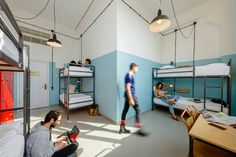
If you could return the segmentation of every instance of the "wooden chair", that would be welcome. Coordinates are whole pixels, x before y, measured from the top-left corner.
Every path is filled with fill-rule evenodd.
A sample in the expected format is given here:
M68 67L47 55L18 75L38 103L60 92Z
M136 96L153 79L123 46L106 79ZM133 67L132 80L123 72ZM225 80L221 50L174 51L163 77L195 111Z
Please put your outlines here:
M187 108L188 112L190 113L194 120L195 122L200 114L198 110L192 105L189 105Z
M193 116L192 115L188 110L189 109L186 109L182 112L181 117L181 118L185 124L187 128L188 132L190 131L195 121L194 120ZM187 113L187 118L185 117L186 115Z

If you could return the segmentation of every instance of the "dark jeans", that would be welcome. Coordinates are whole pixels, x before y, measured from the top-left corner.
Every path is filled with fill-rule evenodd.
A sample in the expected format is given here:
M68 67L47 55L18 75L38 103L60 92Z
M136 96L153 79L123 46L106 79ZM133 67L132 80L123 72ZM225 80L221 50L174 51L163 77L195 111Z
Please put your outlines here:
M77 149L79 145L78 142L75 141L73 142L64 148L60 150L55 152L52 157L69 157L67 156L74 154Z
M133 110L134 109L136 114L135 119L136 117L136 123L139 123L140 121L140 115L139 117L140 111L138 103L137 98L138 97L134 97L135 105L133 106ZM125 102L124 107L122 114L121 120L125 120L126 118L127 112L129 111L129 107L130 107L128 98L125 98Z

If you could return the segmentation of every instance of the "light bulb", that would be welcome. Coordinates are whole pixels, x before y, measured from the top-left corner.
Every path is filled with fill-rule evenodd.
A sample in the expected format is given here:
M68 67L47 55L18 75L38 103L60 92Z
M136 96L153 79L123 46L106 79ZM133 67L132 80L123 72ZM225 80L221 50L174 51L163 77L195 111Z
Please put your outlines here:
M158 20L157 23L160 24L162 23L162 20Z

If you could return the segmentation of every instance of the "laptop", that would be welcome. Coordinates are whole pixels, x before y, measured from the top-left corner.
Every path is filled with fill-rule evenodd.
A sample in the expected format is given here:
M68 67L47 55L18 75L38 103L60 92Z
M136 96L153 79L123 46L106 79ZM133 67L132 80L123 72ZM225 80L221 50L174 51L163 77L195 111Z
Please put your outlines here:
M66 138L67 143L69 144L76 140L76 139L80 132L79 128L75 125L74 125L72 129L70 130L72 131L69 131L65 132L57 137L58 138L62 137L63 136L67 137Z

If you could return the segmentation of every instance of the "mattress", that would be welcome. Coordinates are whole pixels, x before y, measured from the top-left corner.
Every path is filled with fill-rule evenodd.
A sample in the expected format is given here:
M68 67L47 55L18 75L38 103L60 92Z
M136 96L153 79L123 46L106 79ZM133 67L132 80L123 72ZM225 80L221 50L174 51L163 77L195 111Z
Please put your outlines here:
M226 65L228 64L222 63L213 63L215 64L210 64L202 66L196 66L195 71L195 75L198 76L223 76L221 75L226 76L230 75L230 66Z
M60 76L68 76L69 73L69 76L73 76L84 77L92 77L93 75L93 70L92 72L91 68L86 67L70 66L68 67L70 68L65 68L63 72L64 73L60 73Z
M10 58L16 62L19 62L19 52L18 50L8 36L0 29L0 51Z
M20 135L16 135L11 137L9 139L0 146L0 154L3 154L4 156L5 157L23 157L24 153L25 142L24 141L24 136ZM12 151L13 150L15 151Z
M93 98L89 95L82 94L78 93L80 94L70 94L69 103L69 104L80 103L89 102L93 101ZM60 96L61 103L62 101L64 104L64 100L65 96L66 95L62 94Z
M73 109L82 107L91 105L95 102L91 101L87 101L89 102L84 102L76 103L69 105L69 109Z
M3 10L0 10L0 17L1 19L8 28L17 41L19 42L19 36L17 32L12 24L7 16Z
M154 76L159 77L186 77L193 76L193 67L186 67L184 68L175 68L161 69L157 70L155 74L154 75Z
M23 129L23 123L19 121L20 122L15 122L2 125L0 125L0 154L3 154L4 156L5 157L22 157L24 153L25 141L24 142ZM15 151L12 151L13 150Z
M230 66L224 63L213 63L215 64L210 64L202 66L195 66L195 77L210 76L229 76L230 74ZM154 77L162 78L165 77L193 77L194 75L194 68L192 67L185 67L183 68L173 68L161 69L154 71Z
M187 108L188 105L192 105L196 107L196 110L197 108L200 112L200 110L204 110L204 103L198 103L194 102L192 98L190 98L180 97L180 98L176 103L176 105L174 105L174 108L183 110ZM215 111L220 112L221 106L221 104L216 103L209 101L211 100L206 100L206 109ZM154 98L153 101L155 104L163 106L168 106L168 104L161 100L157 98ZM228 114L228 108L224 108L223 111L224 113Z

